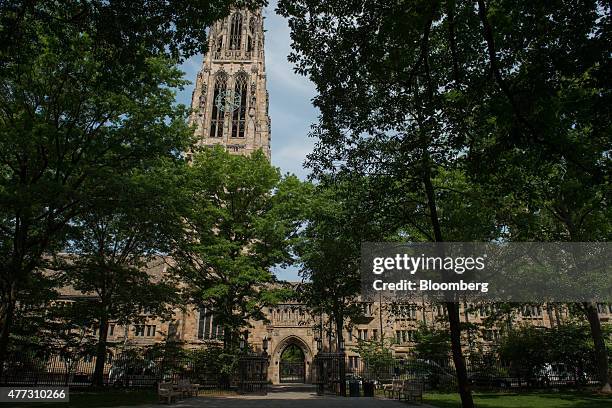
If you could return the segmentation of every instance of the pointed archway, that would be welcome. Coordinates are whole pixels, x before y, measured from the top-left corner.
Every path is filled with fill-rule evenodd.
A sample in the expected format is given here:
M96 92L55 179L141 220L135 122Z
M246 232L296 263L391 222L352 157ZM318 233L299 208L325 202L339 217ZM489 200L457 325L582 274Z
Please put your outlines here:
M290 344L282 351L279 364L279 379L280 383L305 383L306 378L305 373L306 362L305 361L305 355L301 348L296 345L295 343Z
M304 340L296 335L290 335L285 338L275 347L271 357L272 381L274 384L287 383L310 383L310 366L313 357L312 352Z

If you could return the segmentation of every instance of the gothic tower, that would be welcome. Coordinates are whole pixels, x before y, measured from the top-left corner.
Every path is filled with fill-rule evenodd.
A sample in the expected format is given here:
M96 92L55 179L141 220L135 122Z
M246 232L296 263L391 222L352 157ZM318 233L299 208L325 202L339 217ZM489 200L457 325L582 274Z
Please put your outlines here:
M198 74L192 98L192 107L194 111L190 121L197 125L196 132L200 144L206 146L222 145L230 152L238 154L248 154L260 148L270 159L270 119L268 113L268 94L266 86L263 19L261 9L254 12L247 10L233 10L228 17L215 23L209 30L209 50L204 59L202 68Z

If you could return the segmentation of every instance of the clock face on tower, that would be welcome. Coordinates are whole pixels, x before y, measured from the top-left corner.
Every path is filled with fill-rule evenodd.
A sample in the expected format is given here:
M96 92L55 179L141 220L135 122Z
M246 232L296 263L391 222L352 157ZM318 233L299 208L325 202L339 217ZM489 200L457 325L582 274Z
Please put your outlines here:
M232 112L240 107L241 103L241 95L233 92L230 89L225 91L221 91L217 96L214 102L216 107L221 111L225 111Z

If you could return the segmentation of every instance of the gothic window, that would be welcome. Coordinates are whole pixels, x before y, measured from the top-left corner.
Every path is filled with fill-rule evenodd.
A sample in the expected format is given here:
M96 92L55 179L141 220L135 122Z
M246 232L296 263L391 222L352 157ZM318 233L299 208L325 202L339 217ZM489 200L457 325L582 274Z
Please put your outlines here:
M394 307L395 320L415 320L417 317L417 312L416 305L412 304L401 304Z
M368 339L368 330L366 329L358 329L358 339L361 340L367 341Z
M247 109L247 76L243 73L239 73L235 78L234 96L236 101L239 101L239 105L233 110L232 117L232 123L231 138L244 138L245 136L246 115Z
M206 308L200 308L199 312L198 329L198 339L209 340L222 339L223 335L223 331L222 327L214 323L213 315L206 310Z
M597 309L599 314L607 314L607 305L604 303L597 303Z
M251 18L249 22L249 34L247 38L247 52L252 52L254 43L253 37L254 39L255 33L256 22L255 18Z
M542 314L542 310L541 306L537 305L526 305L522 311L522 315L523 317L534 318L541 318Z
M372 315L372 303L362 303L361 305L364 316L369 317Z
M215 48L215 56L216 58L220 58L222 54L223 44L223 36L219 36L219 37L217 40Z
M396 330L396 342L399 344L404 344L410 342L414 342L415 340L415 330Z
M210 132L210 138L215 137L219 138L223 137L223 128L225 116L224 109L220 103L223 103L227 84L227 75L222 72L217 75L215 83L212 105L212 112Z
M436 316L438 317L442 317L447 315L447 311L444 305L437 305L435 306Z
M144 336L145 330L145 325L138 324L140 325L135 325L135 335L136 337L140 337Z
M230 28L230 50L239 50L241 46L242 24L243 18L241 12L235 12L231 19Z

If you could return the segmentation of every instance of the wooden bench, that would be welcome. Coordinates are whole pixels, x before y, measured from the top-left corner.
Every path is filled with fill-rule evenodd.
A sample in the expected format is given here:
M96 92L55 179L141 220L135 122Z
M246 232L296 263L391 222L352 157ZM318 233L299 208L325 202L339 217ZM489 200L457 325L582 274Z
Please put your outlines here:
M198 394L199 388L199 384L193 384L188 380L179 380L177 386L179 392L181 393L183 397L188 397L197 396Z
M181 396L181 392L174 389L173 383L169 383L159 382L158 385L158 397L159 401L164 401L169 404L174 400L175 402L177 398Z
M422 402L423 400L423 396L424 384L422 380L416 379L411 379L409 380L404 380L398 395L398 399L402 400L402 396L405 400L409 401L413 400L416 401L417 399Z
M395 395L398 395L398 399L403 385L403 380L395 379L393 379L391 384L385 384L383 389L383 393L385 397L387 397L387 393L389 398L394 398Z

